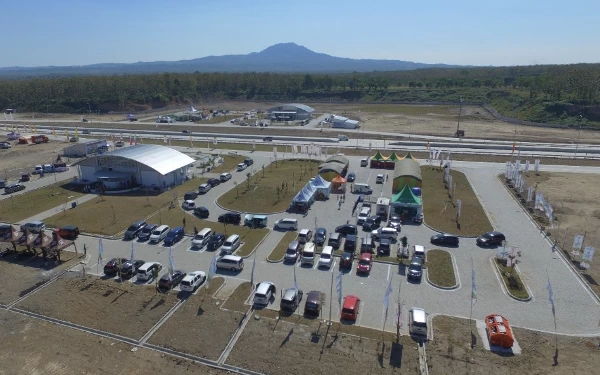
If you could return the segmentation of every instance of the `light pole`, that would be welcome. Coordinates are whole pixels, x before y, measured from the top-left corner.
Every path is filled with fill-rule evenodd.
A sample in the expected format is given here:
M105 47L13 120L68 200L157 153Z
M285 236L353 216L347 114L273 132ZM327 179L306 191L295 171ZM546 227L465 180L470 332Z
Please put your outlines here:
M576 159L577 151L578 151L578 147L580 140L580 136L583 123L583 116L580 114L578 118L579 124L580 124L578 134L576 146L574 157L574 159Z
M457 127L456 137L459 137L460 123L461 114L462 110L462 105L463 101L462 97L460 97L459 102L459 111Z

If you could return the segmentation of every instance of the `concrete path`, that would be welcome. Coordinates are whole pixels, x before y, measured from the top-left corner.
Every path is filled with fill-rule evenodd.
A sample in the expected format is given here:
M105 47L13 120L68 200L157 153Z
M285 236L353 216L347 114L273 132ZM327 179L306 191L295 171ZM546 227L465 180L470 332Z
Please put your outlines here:
M63 205L58 206L42 212L38 214L28 218L21 220L20 223L21 224L33 221L41 221L58 213L62 212L65 207L64 203ZM67 210L71 210L72 203L74 202L78 205L84 203L93 199L98 196L95 194L88 194L78 198L67 201L66 208Z
M73 179L73 177L77 176L77 172L76 168L72 167L68 171L52 174L45 174L43 178L41 178L37 175L33 175L30 181L25 182L21 183L26 186L26 189L21 191L10 194L4 194L3 189L0 193L0 200L6 199L11 197L23 194L39 188L54 184L55 183ZM6 184L11 184L19 182L11 178Z

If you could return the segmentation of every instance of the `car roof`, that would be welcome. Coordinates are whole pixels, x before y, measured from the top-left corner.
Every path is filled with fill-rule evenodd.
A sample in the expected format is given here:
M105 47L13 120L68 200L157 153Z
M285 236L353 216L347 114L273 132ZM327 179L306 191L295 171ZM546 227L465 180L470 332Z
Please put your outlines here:
M242 259L242 257L241 256L231 255L225 255L219 258L220 259L225 259L238 261Z
M290 288L286 289L283 295L282 299L286 300L290 300L294 298L295 297L297 292L295 288Z
M309 302L316 303L320 303L321 301L321 292L319 291L311 291L307 294L306 301Z
M367 260L371 260L372 258L372 254L367 252L366 253L362 253L360 257L361 261L362 259Z
M359 299L357 296L352 295L348 295L344 297L343 308L353 308Z
M263 294L267 292L271 285L273 285L273 283L265 281L262 281L258 286L256 290L256 294L257 293Z

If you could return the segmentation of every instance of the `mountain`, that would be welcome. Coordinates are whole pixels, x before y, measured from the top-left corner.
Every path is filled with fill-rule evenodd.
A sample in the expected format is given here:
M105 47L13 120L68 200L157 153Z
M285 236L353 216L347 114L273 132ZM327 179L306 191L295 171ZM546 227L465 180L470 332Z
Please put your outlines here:
M302 73L306 72L317 73L329 73L410 70L425 68L444 68L457 67L453 65L416 63L408 61L394 60L356 59L337 57L322 53L318 53L294 43L281 43L269 47L260 52L255 52L243 55L233 55L211 56L188 60L127 63L106 63L78 66L15 67L0 68L0 77L46 76L51 75L95 75L118 74L135 74L169 72L177 73L192 72L269 72Z

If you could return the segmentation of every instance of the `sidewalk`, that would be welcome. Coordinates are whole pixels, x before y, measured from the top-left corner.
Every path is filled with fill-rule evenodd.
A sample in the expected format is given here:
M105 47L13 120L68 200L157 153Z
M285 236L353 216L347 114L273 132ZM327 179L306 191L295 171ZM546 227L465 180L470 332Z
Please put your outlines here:
M33 216L26 219L21 220L20 224L38 220L41 221L58 213L62 212L65 207L65 205L61 205L45 211ZM73 200L68 201L65 208L68 210L72 209L72 203L75 202L79 205L83 203L91 200L99 196L95 194L88 194Z

